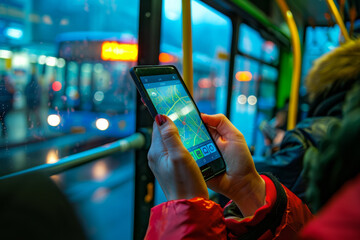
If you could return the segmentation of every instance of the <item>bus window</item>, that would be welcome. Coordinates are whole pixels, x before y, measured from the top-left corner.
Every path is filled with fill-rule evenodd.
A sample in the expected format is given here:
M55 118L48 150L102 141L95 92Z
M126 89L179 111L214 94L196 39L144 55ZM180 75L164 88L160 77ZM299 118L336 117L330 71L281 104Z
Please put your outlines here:
M305 86L304 82L309 70L313 66L313 62L321 56L326 53L332 50L340 45L340 39L341 34L338 25L331 26L333 27L318 26L314 27L308 26L305 33L306 35L305 41L303 49L303 53L301 77L300 98L305 98L307 92ZM308 107L306 103L300 103L300 111L299 115L303 118L307 116Z
M79 85L78 80L79 80L78 76L79 72L79 67L77 63L75 62L70 62L67 66L67 79L66 90L65 88L66 95L67 107L71 109L77 108L79 106L80 102L79 93L79 88L78 90Z
M229 69L229 59L231 44L231 39L232 27L231 20L225 15L197 0L191 0L192 20L193 48L193 97L200 111L207 114L224 113L226 112L227 82ZM161 64L172 64L176 66L181 73L182 71L182 38L181 1L164 0L163 4L160 54L159 59ZM155 198L155 204L166 201L165 197L161 190L160 186L156 184Z
M239 39L240 37L238 44L239 51L240 51L253 57L260 59L262 58L262 47L259 46L264 46L265 41L257 31L245 24L241 24L240 26L239 35Z
M109 63L101 64L99 63L94 65L94 87L93 102L95 103L95 107L96 111L107 112L111 114L133 112L135 107L134 103L135 99L135 89L130 81L129 76L127 71L131 65L123 63L111 62L113 63Z
M330 51L336 47L340 44L339 40L340 36L340 29L336 24L332 27L323 27L319 26L315 27L310 27L310 26L306 28L306 35L304 47L303 61L302 70L302 81L304 79L312 65L314 60L315 60L324 54Z
M256 127L255 121L257 112L257 95L259 72L259 64L258 62L241 56L237 56L235 62L235 66L233 86L233 92L231 102L231 108L230 119L233 124L242 132L248 144L252 144L254 131Z
M98 63L94 65L94 93L93 100L95 104L95 110L100 111L104 110L104 105L106 108L106 104L104 104L105 94L110 94L112 88L111 85L111 77L109 72L104 68L104 64L100 63Z
M235 122L235 126L243 133L248 144L252 146L262 147L259 143L259 135L258 126L262 120L270 120L274 112L276 101L276 91L278 75L278 71L275 67L279 61L279 48L274 42L265 39L254 29L245 24L241 24L239 30L239 38L238 47L239 53L236 58L232 100L230 118ZM248 59L250 56L252 60Z
M137 57L136 53L139 22L139 0L83 1L7 0L0 3L0 84L6 85L6 96L7 106L5 120L5 132L1 131L0 140L0 176L42 165L55 163L68 156L94 148L135 133L135 89L128 70L136 64ZM89 239L132 239L135 166L134 161L134 150L126 153L118 153L53 176L53 180L59 185L74 207ZM113 46L130 46L132 53L124 57L119 50L113 51L109 48L103 48L105 44ZM109 54L104 58L104 52Z
M85 63L81 65L80 76L80 92L81 100L80 98L81 104L81 109L84 110L88 111L92 110L92 85L91 81L92 71L92 64L86 63Z
M262 65L260 73L261 79L259 86L258 108L262 112L266 114L267 118L268 119L272 118L276 105L276 91L278 75L278 72L276 68L265 65Z
M57 110L66 108L65 107L66 100L65 93L65 60L61 58L60 57L57 61L57 65L55 69L55 75L54 73L55 78L50 81L49 88L49 107Z
M193 97L197 104L201 112L212 114L217 113L225 113L226 105L226 97L229 62L232 26L229 18L223 14L199 1L191 0L192 14L193 54L193 68L194 72L193 79L193 84L194 88ZM175 64L182 72L182 63L181 8L181 1L164 0L163 5L162 24L161 53L170 54L172 58L162 58L160 55L160 62L163 64ZM219 38L220 34L223 37Z
M279 58L279 49L277 45L273 42L268 40L269 41L264 41L262 48L263 51L262 58L265 62L272 64L278 64Z

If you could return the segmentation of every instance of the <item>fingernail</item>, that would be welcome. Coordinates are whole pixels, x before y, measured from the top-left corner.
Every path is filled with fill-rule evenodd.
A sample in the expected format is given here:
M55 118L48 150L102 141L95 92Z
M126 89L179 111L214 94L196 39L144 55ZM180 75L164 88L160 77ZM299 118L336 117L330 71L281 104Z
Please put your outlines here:
M159 114L157 116L156 114L155 120L158 126L162 126L166 121L166 119L163 115Z

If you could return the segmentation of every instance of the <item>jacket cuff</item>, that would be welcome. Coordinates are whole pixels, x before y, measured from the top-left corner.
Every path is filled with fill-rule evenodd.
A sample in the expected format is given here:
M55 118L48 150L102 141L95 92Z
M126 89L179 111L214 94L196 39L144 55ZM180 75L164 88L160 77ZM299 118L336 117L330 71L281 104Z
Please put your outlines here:
M226 239L226 226L224 221L222 208L216 203L210 200L206 200L202 198L187 199L189 200L184 199L168 201L152 208L147 233L145 239L176 239L191 238L196 236L200 238L215 239Z
M270 174L266 173L261 175L265 182L266 186L266 192L265 205L258 209L252 217L242 218L242 214L238 215L229 214L225 213L226 223L230 231L233 235L237 236L241 236L240 239L257 239L265 234L274 235L277 227L280 226L285 210L287 206L287 197L284 189L275 177ZM227 208L237 209L237 206L232 202L226 207L225 212L229 212ZM236 213L236 210L233 210L232 213ZM238 210L239 214L241 212Z

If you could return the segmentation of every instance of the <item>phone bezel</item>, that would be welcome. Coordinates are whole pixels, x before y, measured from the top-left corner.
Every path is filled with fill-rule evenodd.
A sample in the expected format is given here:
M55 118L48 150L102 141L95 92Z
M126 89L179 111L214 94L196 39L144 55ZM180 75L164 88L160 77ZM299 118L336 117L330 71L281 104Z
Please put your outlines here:
M171 74L177 74L177 76L194 105L197 112L215 146L220 155L220 157L200 167L202 173L205 180L206 181L226 171L226 167L225 162L221 153L219 149L211 135L208 128L201 118L200 112L196 104L188 90L180 74L174 65L146 65L144 66L137 66L130 69L130 73L141 96L145 102L149 111L153 118L158 114L155 107L142 82L141 81L140 77L145 76L149 76Z

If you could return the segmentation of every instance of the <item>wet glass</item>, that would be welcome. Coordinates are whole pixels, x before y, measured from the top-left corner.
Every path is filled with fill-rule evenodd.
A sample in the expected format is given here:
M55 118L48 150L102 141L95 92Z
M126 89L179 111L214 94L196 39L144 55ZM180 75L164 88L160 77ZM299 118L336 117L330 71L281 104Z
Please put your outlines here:
M225 113L226 107L227 82L229 69L229 61L231 40L232 26L230 19L225 15L199 1L192 0L191 5L192 16L193 60L193 97L200 111L208 114ZM181 1L164 0L163 3L161 38L160 59L161 64L170 64L175 65L182 73L182 36Z
M259 86L259 95L258 99L259 101L258 106L259 110L266 114L268 118L271 118L275 109L276 105L276 92L278 75L278 71L276 68L266 65L262 65L260 73L261 77L261 80Z
M275 65L278 64L279 58L279 49L277 45L273 42L269 40L265 40L260 34L259 32L245 24L241 24L239 28L239 38L238 47L239 51L257 59L265 61L267 63Z
M136 64L138 24L139 1L114 0L75 1L67 0L57 1L35 0L7 0L0 3L0 116L1 123L0 148L0 177L8 174L44 164L56 163L68 156L94 148L130 135L135 132L135 88L128 73L129 69ZM111 238L132 239L134 175L134 152L131 152L116 154L98 160L90 164L75 168L52 177L68 198L77 212L89 239L107 239ZM122 51L129 51L126 55L116 54Z
M275 113L276 109L276 98L277 90L278 70L271 66L265 65L261 65L260 70L260 77L258 95L257 97L258 101L257 105L258 109L255 124L259 126L265 121L271 123ZM254 145L256 146L254 154L255 157L260 157L266 152L265 139L259 127L257 127L254 134Z
M339 46L340 42L339 43L340 37L339 39L340 33L340 29L336 24L332 27L324 27L320 26L312 27L308 26L306 29L306 36L305 40L303 57L302 70L302 82L303 82L314 62L317 58ZM302 83L301 86L305 86Z
M227 89L229 69L229 62L231 43L232 26L230 18L214 9L206 5L200 1L193 0L191 1L193 52L193 98L201 112L209 114L226 113L226 107ZM181 74L182 72L182 18L181 1L163 0L163 4L160 53L159 59L161 64L168 64L175 65ZM155 205L167 200L161 190L160 186L156 182Z
M232 92L231 107L230 119L234 126L238 128L243 134L248 144L250 145L253 143L254 135L255 128L257 127L255 121L257 112L258 96L259 73L260 63L254 60L241 56L237 56L235 60L234 77Z
M302 68L301 73L300 94L299 92L300 102L299 104L300 108L299 115L302 119L306 117L309 109L308 105L305 101L301 102L302 98L306 100L307 91L305 87L305 80L307 75L309 71L312 67L316 59L329 52L340 45L341 35L340 29L337 24L330 27L322 26L318 26L312 27L310 26L306 27L306 36L303 48Z
M276 92L278 76L278 71L275 67L279 62L279 47L273 42L263 38L259 32L245 24L241 24L239 28L239 36L238 49L241 54L236 57L233 87L233 95L231 101L231 110L230 117L235 126L243 133L249 146L255 146L255 155L259 153L263 147L263 136L259 130L259 126L263 120L270 120L273 116L276 105Z
M268 40L269 41L264 41L262 47L263 51L262 58L267 63L275 65L278 64L279 60L279 49L277 45L273 42Z
M264 45L265 41L261 36L259 32L245 24L241 24L239 30L239 38L238 47L239 51L249 55L258 59L261 59L263 55L263 51L262 46Z

